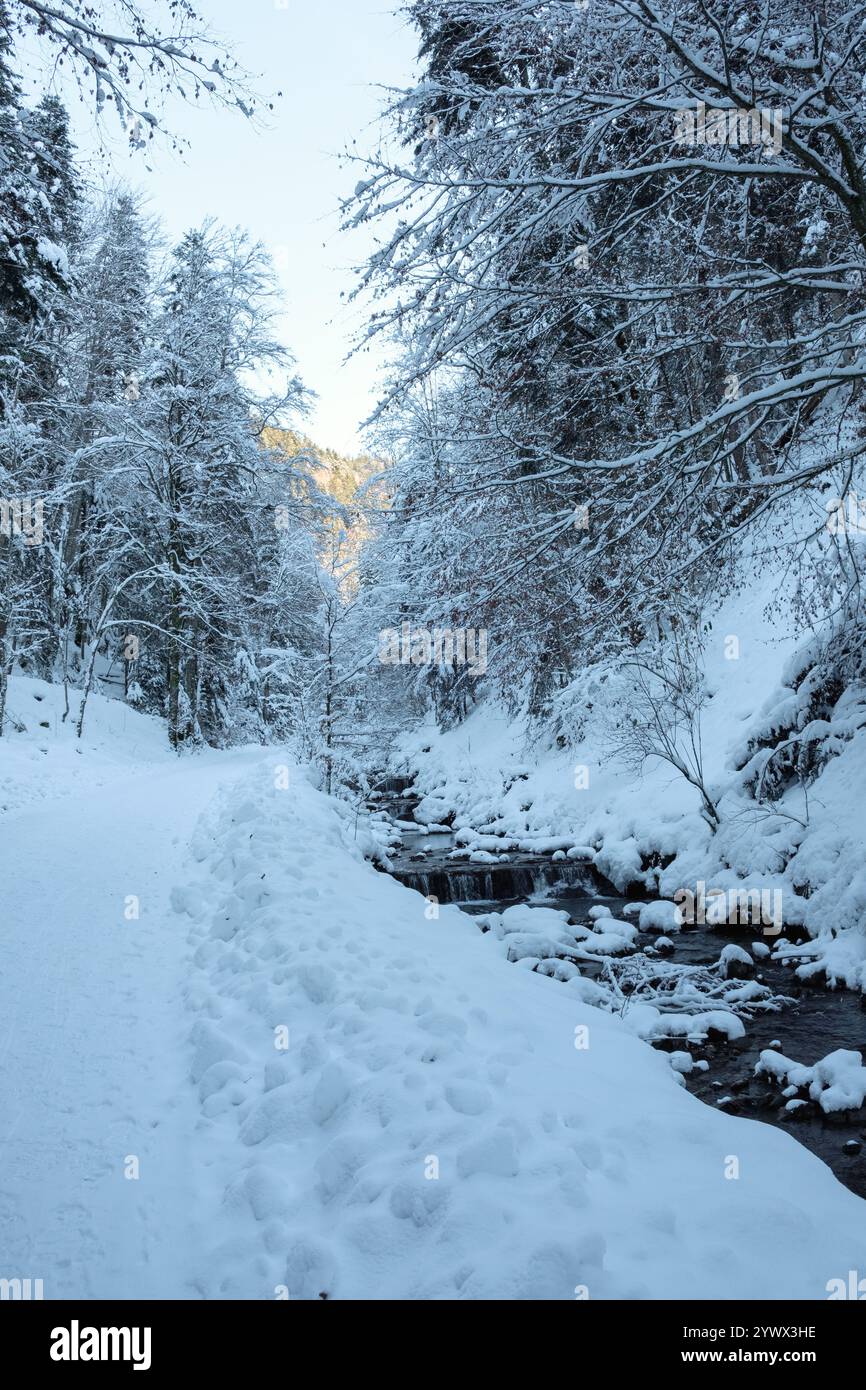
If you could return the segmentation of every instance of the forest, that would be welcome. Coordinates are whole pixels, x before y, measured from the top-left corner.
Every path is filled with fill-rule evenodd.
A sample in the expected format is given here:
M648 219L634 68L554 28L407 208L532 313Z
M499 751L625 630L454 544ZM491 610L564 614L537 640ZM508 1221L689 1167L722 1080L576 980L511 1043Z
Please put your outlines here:
M336 232L321 257L341 260L344 366L374 363L356 447L334 446L328 414L349 376L326 382L286 284L323 274L320 264L275 266L273 237L256 231L282 197L300 223L316 192L275 167L257 207L238 194L236 224L199 169L195 139L265 141L299 54L322 65L322 102L339 103L353 84L305 11L274 3L225 41L188 0L0 0L0 809L7 885L24 872L34 894L4 906L8 939L0 979L10 1021L8 1212L0 1200L0 1281L41 1278L53 1298L290 1299L859 1300L866 1198L866 823L866 542L866 5L809 0L410 0L386 10L414 55L409 76L386 48L374 64L378 120L330 154ZM202 215L178 237L154 169L186 158ZM75 1038L65 1070L48 1075L37 1032L47 997ZM251 75L242 50L264 34L272 69ZM371 18L332 0L353 43ZM130 1157L148 1202L124 1200ZM134 1075L125 1030L146 1037Z

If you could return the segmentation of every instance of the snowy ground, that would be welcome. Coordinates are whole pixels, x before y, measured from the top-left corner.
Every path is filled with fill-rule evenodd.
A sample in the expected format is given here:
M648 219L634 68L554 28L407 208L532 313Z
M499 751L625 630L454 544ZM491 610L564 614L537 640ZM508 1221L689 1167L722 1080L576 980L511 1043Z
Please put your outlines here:
M11 712L26 724L26 734L11 733L0 744L2 802L6 808L0 832L0 878L4 891L2 962L0 966L0 1087L3 1123L0 1171L0 1247L5 1277L43 1278L46 1297L188 1297L192 1204L200 1185L189 1155L195 1116L185 1054L188 1024L182 990L189 971L187 942L168 905L171 886L187 869L190 838L199 815L225 780L241 774L262 753L222 755L181 762L164 752L164 736L154 722L108 701L97 700L90 734L80 752L71 730L62 724L60 691L35 681L15 680ZM131 1158L138 1158L139 1179L124 1177Z
M3 1148L0 1207L4 1276L43 1278L46 1296L317 1298L826 1298L826 1284L863 1264L866 1207L787 1133L711 1110L684 1091L667 1058L632 1035L619 1019L585 1004L571 987L505 962L503 943L453 907L430 919L423 899L365 863L337 809L295 769L283 791L274 749L169 759L149 720L95 700L90 744L79 755L68 732L38 729L59 695L34 682L16 682L12 710L29 726L0 747L9 810L3 818L4 945L2 966ZM120 750L119 712L135 737L136 762ZM140 917L127 919L130 894L139 896Z

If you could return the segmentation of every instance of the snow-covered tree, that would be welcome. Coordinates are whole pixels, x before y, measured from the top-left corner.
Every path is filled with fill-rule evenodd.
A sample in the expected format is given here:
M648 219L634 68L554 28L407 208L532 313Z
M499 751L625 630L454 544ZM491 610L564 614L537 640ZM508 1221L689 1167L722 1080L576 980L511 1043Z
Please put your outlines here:
M5 0L0 0L0 412L13 400L26 400L44 391L52 377L51 358L52 329L58 306L70 288L68 240L75 232L77 194L74 186L65 116L58 103L46 100L36 112L28 112L22 104L19 85L13 71L8 15Z
M724 586L730 558L808 487L844 493L860 470L866 143L861 95L866 63L860 12L775 3L758 10L626 0L529 5L520 0L415 0L406 8L421 34L419 81L389 109L391 140L369 161L346 213L348 225L380 219L386 232L363 275L361 289L375 300L369 333L391 336L397 357L380 412L399 411L420 383L445 379L436 438L450 452L449 471L429 499L446 534L467 527L478 563L467 593L474 609L502 600L492 637L503 651L525 639L522 675L536 687L530 703L542 709L574 660L638 643L675 596ZM792 524L792 551L808 539ZM506 684L519 687L519 660Z
M41 53L46 65L71 73L81 96L100 119L110 107L127 130L131 148L140 148L164 126L160 107L164 97L171 93L194 103L207 98L216 104L234 108L253 118L261 101L251 92L247 75L224 45L214 38L202 16L188 0L159 0L146 6L131 0L60 0L55 4L40 0L3 0L3 28Z
M120 546L122 536L131 538L123 568L117 572L114 592L122 610L105 614L102 632L131 625L141 644L156 642L165 662L166 708L172 745L180 748L206 737L222 739L228 724L232 670L239 648L246 650L247 615L255 599L255 514L258 473L262 462L255 422L301 401L302 391L293 377L280 400L261 401L249 384L256 369L286 365L287 355L271 333L267 264L260 249L240 236L225 237L207 228L187 234L174 255L137 398L120 406L118 439L104 444L113 468L128 470L128 486L120 488L109 525Z

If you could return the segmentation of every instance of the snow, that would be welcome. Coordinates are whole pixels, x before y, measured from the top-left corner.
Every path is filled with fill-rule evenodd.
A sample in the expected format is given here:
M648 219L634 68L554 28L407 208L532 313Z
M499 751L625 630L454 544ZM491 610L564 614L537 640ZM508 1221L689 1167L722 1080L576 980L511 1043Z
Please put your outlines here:
M690 1073L694 1067L694 1060L689 1052L685 1051L675 1051L669 1054L669 1062L673 1070L684 1075Z
M112 700L100 700L100 716L86 730L83 742L75 738L75 723L81 694L70 692L70 717L64 722L64 702L62 688L18 675L9 684L8 723L0 749L0 815L78 794L83 786L96 790L105 780L118 776L123 766L130 781L155 764L173 765L163 731L156 721Z
M184 1297L191 1293L183 1263L193 1246L197 1175L189 1160L189 1139L196 1121L182 992L189 973L186 945L169 902L171 883L183 876L196 819L221 784L251 765L249 755L231 754L181 762L164 752L164 736L155 722L97 696L83 750L62 720L62 691L31 679L15 679L11 707L28 732L9 732L0 742L3 796L0 873L7 888L2 975L4 1061L0 1089L4 1136L0 1208L4 1273L39 1271L47 1298ZM138 1159L139 1178L124 1178L128 1156Z
M749 953L734 943L730 943L723 948L719 958L719 965L723 975L726 979L733 973L731 968L740 965L752 967L754 963Z
M657 931L662 933L677 932L682 928L682 915L676 904L665 900L661 900L644 905L641 909L639 916L639 926L641 931Z
M289 428L313 403L274 324L270 259L252 237L207 223L164 258L138 194L91 196L57 101L29 111L11 73L27 52L0 53L5 127L0 462L0 840L8 902L1 967L4 1137L0 1245L19 1266L53 1273L48 1295L436 1299L723 1296L821 1297L863 1247L863 1209L788 1135L720 1113L753 1105L732 1075L708 1108L690 1096L685 1079L778 1024L790 1052L810 1010L779 994L779 979L866 991L866 622L860 289L862 141L821 138L810 107L835 125L860 106L859 15L834 18L832 111L823 107L808 25L749 12L724 31L689 7L605 6L466 3L461 17L423 0L406 8L420 39L417 73L388 99L383 128L340 218L345 228L381 224L347 298L375 298L354 347L395 344L366 442L386 457L344 459ZM759 1062L773 1116L850 1113L866 1106L863 1053L842 1049L799 1063L772 1043ZM111 95L127 40L70 48L47 19L36 34L91 71L98 110ZM394 875L448 896L535 884L527 902L474 916L403 888ZM202 60L140 32L159 86ZM133 151L160 123L148 111L126 123ZM219 97L224 60L209 59L204 88ZM756 198L769 172L784 196Z
M593 983L565 970L567 982L509 964L509 946L523 937L555 940L569 929L564 913L525 905L479 919L445 906L431 919L424 899L364 861L350 813L312 787L303 768L292 765L291 791L274 785L275 750L251 748L179 759L164 757L143 716L125 711L139 738L134 766L113 704L94 695L89 748L79 757L64 731L11 735L0 750L9 798L2 835L4 881L28 882L6 925L4 1113L12 1118L4 1152L3 1211L6 1262L46 1276L46 1297L572 1299L583 1284L592 1298L782 1298L824 1298L827 1279L857 1263L866 1235L864 1205L787 1133L707 1107L684 1090L670 1058L644 1044L624 1019L587 1003ZM572 938L597 954L609 936L626 943L635 928L604 911ZM43 765L76 768L74 784L50 777L30 805L17 783ZM680 1020L685 1037L712 1026L735 1032L734 1015L710 1012ZM59 692L15 681L16 710L40 693L54 720ZM740 1179L725 1179L727 1155L740 1156ZM140 897L140 918L123 919L129 894ZM130 1155L139 1159L138 1179L122 1176ZM853 1073L834 1065L829 1089Z
M432 797L425 797L417 805L414 812L415 819L420 825L437 824L442 822L449 813L449 807L445 801Z
M633 1038L620 1020L584 1005L559 983L506 963L501 949L532 929L554 939L567 928L564 913L519 906L487 917L488 932L453 906L428 921L423 899L364 865L327 800L298 778L291 799L260 778L229 797L198 835L205 858L192 922L199 970L196 1004L250 1059L243 1105L228 1101L210 1121L225 1183L238 1199L230 1224L208 1252L207 1295L268 1297L271 1285L287 1284L291 1297L572 1298L575 1285L587 1283L591 1297L756 1296L771 1276L781 1296L823 1296L826 1279L866 1230L860 1204L787 1134L711 1111L679 1088L667 1059ZM285 1023L292 1032L279 1087L265 1091L263 1069L275 1029ZM240 896L248 906L230 943L213 936L212 926ZM249 1175L265 1172L274 1201L253 1211ZM722 1163L729 1152L741 1154L744 1178L726 1183ZM241 798L254 809L240 820L235 807ZM579 1029L588 1029L588 1047L574 1046Z
M37 240L37 254L41 260L50 264L66 279L69 275L70 271L68 255L65 247L41 235Z
M708 782L718 789L723 825L713 837L700 816L697 794L669 766L649 762L638 779L613 756L603 714L581 714L586 733L566 750L536 737L531 764L526 763L526 726L491 699L479 704L464 722L443 732L428 722L401 739L395 763L413 771L420 792L454 817L460 842L491 852L516 845L548 853L563 847L568 857L586 859L619 890L661 895L665 903L629 904L626 913L647 911L642 921L667 934L678 930L671 899L683 889L694 893L701 882L732 897L763 892L767 903L778 901L784 925L805 928L814 941L800 947L796 973L802 980L819 976L854 989L866 988L866 822L862 814L862 789L866 783L866 709L859 685L843 692L829 718L805 723L795 734L800 741L824 739L832 751L809 790L807 823L802 787L795 785L783 795L775 812L757 805L745 784L767 760L767 750L749 754L755 740L801 719L810 690L808 677L797 692L791 683L820 650L816 635L806 635L784 596L785 560L772 557L711 615L715 635L705 653L705 676L711 693L701 727ZM738 634L738 659L727 657L724 634ZM775 919L768 924L767 942L778 934Z
M789 1088L784 1094L793 1094L800 1089L808 1088L810 1098L817 1102L825 1113L861 1108L866 1100L866 1069L861 1052L838 1049L809 1067L792 1061L775 1050L762 1051L755 1073L765 1073L779 1080L786 1080Z

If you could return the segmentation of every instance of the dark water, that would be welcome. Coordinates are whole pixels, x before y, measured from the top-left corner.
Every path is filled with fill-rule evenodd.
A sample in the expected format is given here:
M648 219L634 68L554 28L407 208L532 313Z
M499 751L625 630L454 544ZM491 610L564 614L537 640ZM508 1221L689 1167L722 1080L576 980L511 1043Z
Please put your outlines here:
M588 863L572 862L553 863L548 859L527 855L514 855L508 862L489 865L469 865L461 860L446 862L437 854L427 861L409 866L402 862L395 869L395 877L426 897L433 896L441 903L456 903L462 906L481 903L503 905L525 901L535 894L563 885L582 896L603 891L604 883L594 866Z
M818 1155L848 1188L866 1198L866 1110L826 1116L812 1103L790 1113L777 1082L754 1075L760 1052L775 1043L787 1058L809 1065L840 1047L866 1053L866 1013L860 995L798 980L793 967L766 959L758 961L756 979L792 1001L777 1011L743 1020L747 1036L735 1042L713 1041L700 1045L664 1040L658 1044L666 1050L686 1050L709 1063L707 1072L696 1070L685 1077L688 1088L708 1104L722 1107L730 1113L781 1126ZM515 855L508 864L476 865L446 857L453 844L450 836L405 833L403 850L394 859L394 873L401 881L444 902L456 902L471 915L528 901L566 911L576 925L590 922L589 909L597 904L609 907L614 917L621 917L629 899L617 894L591 866L571 861L553 863L549 856ZM703 927L680 932L673 937L674 949L665 960L692 965L714 965L726 944L733 941L751 953L752 941L765 940L772 950L773 938L762 938L759 928L720 929ZM652 945L656 937L641 932L639 949ZM846 1146L862 1145L858 1152L846 1152ZM593 968L582 966L582 973L591 975Z
M687 1088L707 1103L716 1106L723 1100L725 1111L783 1127L825 1161L839 1179L860 1196L866 1197L866 1111L826 1115L812 1103L793 1114L785 1109L786 1102L777 1083L754 1073L761 1052L776 1042L785 1057L809 1065L840 1047L866 1054L866 1013L859 994L798 980L793 967L767 959L759 961L755 978L776 993L793 999L778 1012L759 1013L744 1022L746 1037L732 1042L712 1042L699 1046L678 1041L663 1045L668 1051L681 1048L710 1063L708 1071L693 1071L685 1077ZM758 930L727 930L699 928L674 935L674 951L665 959L695 965L713 965L724 947L731 941L751 952L752 942L762 939ZM567 892L549 899L549 905L568 911L574 922L585 923L594 900L580 899ZM621 915L626 900L619 898L599 898L615 915ZM859 1154L845 1152L845 1145L852 1142L864 1145ZM639 946L651 945L653 938L642 932Z

